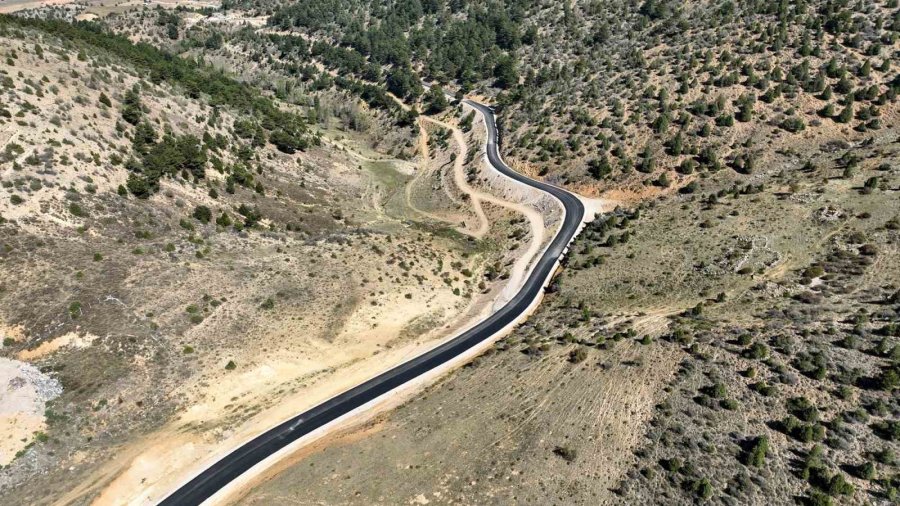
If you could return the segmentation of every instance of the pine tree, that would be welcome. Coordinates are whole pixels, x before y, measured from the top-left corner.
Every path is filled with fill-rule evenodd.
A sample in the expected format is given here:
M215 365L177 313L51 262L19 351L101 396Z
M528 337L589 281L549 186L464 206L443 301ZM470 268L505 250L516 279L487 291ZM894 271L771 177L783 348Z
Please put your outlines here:
M137 86L136 86L126 92L123 102L122 117L125 121L133 125L137 125L140 121L143 113L139 94Z
M427 96L428 108L429 112L434 113L439 113L445 110L449 105L449 104L444 91L442 87L436 84L431 86Z
M683 144L682 133L683 132L679 131L670 143L670 154L673 156L681 156L683 149Z
M848 123L852 120L853 116L853 107L852 103L848 103L840 113L834 120L840 123Z
M494 69L495 85L500 88L507 89L517 85L518 83L518 72L515 61L510 55L502 55Z

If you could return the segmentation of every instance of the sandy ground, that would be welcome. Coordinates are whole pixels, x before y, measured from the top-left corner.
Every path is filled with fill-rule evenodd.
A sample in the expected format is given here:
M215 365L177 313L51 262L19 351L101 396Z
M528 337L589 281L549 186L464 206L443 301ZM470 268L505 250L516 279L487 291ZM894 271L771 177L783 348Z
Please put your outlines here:
M495 342L509 333L520 323L526 320L539 305L543 297L538 297L532 303L518 318L499 331L490 339L483 342L464 353L375 400L371 401L345 416L284 448L231 483L209 500L210 504L230 504L251 491L254 487L276 475L290 465L316 449L325 447L331 442L342 439L347 435L352 439L361 439L360 432L367 433L367 429L358 430L362 425L379 415L389 412L401 406L423 390L441 379L460 366L469 362L489 349ZM476 324L479 319L472 319L471 324ZM425 352L424 347L415 354ZM455 331L451 336L460 333Z
M451 223L460 223L456 230L465 234L469 234L465 226L466 218L465 214L451 213L447 210L443 210L440 214L427 211L416 206L413 200L412 195L413 188L420 183L421 178L430 173L428 165L431 158L430 149L428 143L429 136L426 127L427 119L423 116L419 116L418 121L419 132L418 143L420 165L415 172L413 180L406 186L405 190L406 202L408 206L419 214L430 219ZM459 201L447 184L442 184L441 188L449 200L455 203Z
M44 6L69 4L74 2L70 0L2 0L0 3L0 13L10 13L22 10L36 8Z
M475 299L462 299L445 290L431 295L423 293L412 299L405 298L402 293L389 293L382 297L380 306L360 304L346 316L330 342L311 339L308 346L291 348L209 382L186 385L168 395L193 399L188 409L162 429L122 449L115 459L106 464L88 480L60 500L60 504L93 494L98 485L103 488L96 504L150 504L160 499L184 478L202 469L235 447L281 421L373 376L385 369L433 346L435 340L455 330L458 320L478 317L468 312L483 310ZM432 318L440 324L433 330L413 338L399 339L399 335L410 325L423 316ZM238 416L243 409L258 413L237 424L227 422L230 416ZM293 332L288 321L285 332Z
M120 12L135 8L153 7L172 8L183 6L195 8L218 7L221 2L214 0L80 0L0 0L0 13L7 14L25 10L64 5L80 6L84 8L75 19L82 20L90 20L105 16L111 13ZM200 15L189 15L185 17L186 26L191 27L200 20L211 23L240 23L258 27L264 26L266 22L266 17L245 18L236 13L216 14L208 18Z
M81 348L91 345L90 344L98 337L90 334L79 334L75 332L70 332L48 341L43 342L35 348L21 351L17 355L18 360L29 361L35 360L55 352L65 347L70 346Z
M408 300L394 293L381 309L363 305L347 318L347 323L330 344L322 343L320 351L309 350L280 354L278 359L266 361L206 385L192 406L164 428L126 448L87 482L60 500L64 504L89 493L97 483L107 482L95 504L151 504L160 499L178 483L266 429L373 376L384 369L433 347L436 339L456 329L455 315L462 314L467 318L474 302L460 309L456 298L444 296L430 301L428 306L442 308L442 318L451 323L408 342L391 346L403 328L423 312L422 300ZM232 430L219 428L222 419L236 407L259 408L259 413Z

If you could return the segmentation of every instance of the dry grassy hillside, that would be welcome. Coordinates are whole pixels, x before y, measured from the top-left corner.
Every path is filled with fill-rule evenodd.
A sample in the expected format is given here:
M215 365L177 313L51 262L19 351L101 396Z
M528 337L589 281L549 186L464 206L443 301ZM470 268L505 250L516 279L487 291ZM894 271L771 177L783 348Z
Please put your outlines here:
M13 503L40 503L63 498L80 502L97 495L110 483L139 493L157 480L174 478L230 438L241 438L386 366L482 309L477 297L492 297L490 279L480 283L483 262L503 262L502 238L472 242L435 220L424 223L403 192L416 167L372 150L370 139L335 122L327 128L307 127L305 109L279 102L213 71L198 82L182 67L141 66L141 55L107 36L3 20L0 24L2 97L0 101L0 257L3 377L17 393L3 400L1 496ZM355 105L360 120L379 121L363 106ZM139 455L143 465L129 467Z
M373 356L383 364L451 325L453 315L476 313L516 269L516 257L538 237L536 222L552 225L553 208L507 193L513 204L530 203L526 218L480 194L500 189L474 156L483 142L478 122L447 103L442 91L483 98L498 108L504 157L519 170L622 205L585 229L536 315L482 358L406 405L357 431L296 456L241 499L248 504L546 503L557 504L895 504L898 498L900 314L900 204L899 11L898 1L613 1L395 2L384 0L239 1L217 8L45 8L29 17L101 17L116 32L228 70L278 111L228 92L235 86L207 87L151 63L148 71L67 40L4 29L0 150L3 278L4 358L16 360L14 372L29 430L6 438L5 452L31 445L1 474L0 495L15 500L92 497L108 482L106 499L153 488L142 480L170 472L197 456L176 446L210 447L274 416L262 407L325 395L364 377ZM65 467L75 468L65 481L34 475ZM169 446L134 440L146 433L166 435ZM138 453L154 457L146 468L128 465Z
M897 124L898 74L892 63L899 51L900 11L892 2L733 2L648 0L643 2L580 2L520 1L441 5L415 2L392 8L384 2L318 0L301 4L243 0L224 12L191 12L145 11L109 18L118 31L173 47L186 54L200 54L225 63L250 79L260 79L282 94L302 100L312 89L352 89L376 108L384 106L374 85L428 109L430 97L418 83L419 78L436 81L452 91L484 96L503 108L504 151L517 167L591 194L604 193L629 203L672 191L699 192L706 177L723 170L747 176L762 168L771 152L795 149L805 157L802 147L830 140L859 141ZM412 123L400 120L397 131Z
M301 489L311 501L352 504L515 502L595 504L891 504L897 501L898 337L898 190L897 27L897 2L648 2L536 2L515 13L521 1L504 4L522 30L517 51L519 85L483 79L484 93L503 104L504 155L523 170L625 203L629 208L592 224L577 242L557 286L534 318L487 356L397 412L320 450L245 496L244 503L292 502ZM294 9L289 19L314 34L356 27L339 19L322 30L302 25L316 13ZM424 54L441 56L425 39L426 53L412 53L413 66L425 75L435 71ZM388 477L373 482L374 470Z
M324 502L331 504L461 503L658 504L893 504L897 497L898 415L898 288L900 149L894 131L884 131L867 144L810 146L811 164L791 153L773 154L770 168L755 173L752 186L741 186L726 171L706 180L713 191L704 196L681 194L655 199L631 210L612 214L590 225L575 243L565 269L533 318L475 363L391 414L316 451L246 495L240 504Z

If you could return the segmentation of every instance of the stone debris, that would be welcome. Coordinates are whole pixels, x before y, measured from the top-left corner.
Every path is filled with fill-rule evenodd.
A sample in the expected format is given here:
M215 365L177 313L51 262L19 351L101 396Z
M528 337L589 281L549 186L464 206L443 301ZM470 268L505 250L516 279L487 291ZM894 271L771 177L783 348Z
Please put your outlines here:
M7 388L0 392L0 413L28 412L43 413L43 404L59 396L63 390L62 386L58 380L43 373L34 366L24 362L4 358L0 358L0 384L5 384Z

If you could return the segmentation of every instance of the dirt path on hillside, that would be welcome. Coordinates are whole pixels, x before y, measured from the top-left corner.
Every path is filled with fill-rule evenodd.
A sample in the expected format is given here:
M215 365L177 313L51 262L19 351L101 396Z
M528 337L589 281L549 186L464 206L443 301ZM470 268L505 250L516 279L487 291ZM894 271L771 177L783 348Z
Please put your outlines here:
M412 180L406 185L405 192L406 203L408 207L423 216L437 221L453 223L453 219L446 215L441 215L427 211L416 206L413 201L412 190L420 181L423 176L430 172L426 169L430 156L430 149L428 145L428 134L424 124L424 120L421 116L418 121L419 131L418 143L419 145L419 155L422 160ZM450 200L454 202L459 203L457 198L452 193L446 184L444 184L441 178L441 189ZM468 233L464 230L456 229L462 233ZM464 222L464 218L459 218Z
M464 139L458 129L448 124L427 116L420 116L421 145L427 150L428 142L428 134L424 124L429 123L445 128L451 131L458 149L457 155L453 162L453 182L459 191L468 197L468 202L478 221L477 227L463 227L457 229L462 233L481 239L486 235L490 228L490 224L481 204L484 194L475 190L466 182L464 166L464 160L468 153L468 149ZM448 186L444 184L444 188L450 198L459 203L458 199L449 192Z
M429 117L421 116L427 121L451 131L454 141L457 145L459 152L454 162L453 173L455 185L468 196L474 211L479 220L478 227L467 232L474 237L481 238L489 231L490 223L481 204L485 202L512 210L524 216L528 221L531 236L527 250L516 260L510 272L510 276L503 292L495 303L495 308L509 300L514 295L525 280L532 261L536 259L540 253L547 233L542 215L535 209L527 205L505 200L472 187L466 179L464 164L468 154L468 147L461 130L454 125ZM511 180L511 184L520 184Z

